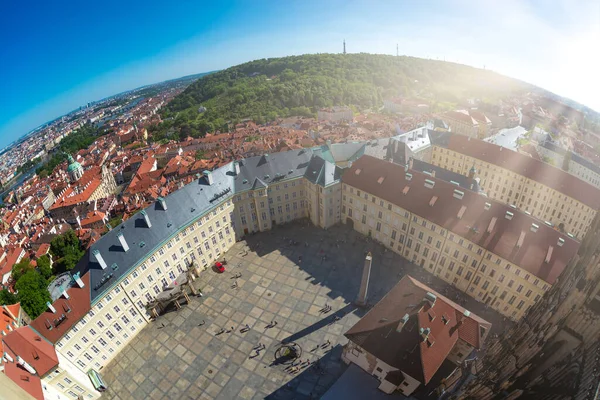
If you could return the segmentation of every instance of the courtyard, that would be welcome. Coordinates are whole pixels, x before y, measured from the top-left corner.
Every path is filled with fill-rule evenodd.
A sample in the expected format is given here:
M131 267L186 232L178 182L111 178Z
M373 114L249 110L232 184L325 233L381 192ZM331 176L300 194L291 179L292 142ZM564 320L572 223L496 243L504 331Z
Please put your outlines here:
M414 265L391 251L342 225L325 230L313 226L305 220L275 227L272 231L249 235L230 249L224 256L227 261L226 270L222 275L208 268L194 284L203 293L203 297L195 297L180 310L171 310L146 327L132 341L102 372L109 389L102 397L112 399L234 399L303 399L320 398L347 367L340 359L342 347L347 341L343 334L367 312L353 304L358 292L366 251L372 252L373 259L368 298L369 304L375 304L407 273L453 299L458 296L463 305L492 323L492 332L502 332L506 323L501 316ZM302 349L301 360L306 362L290 370L289 366L275 363L275 352L282 342L296 344ZM319 367L312 366L319 359Z

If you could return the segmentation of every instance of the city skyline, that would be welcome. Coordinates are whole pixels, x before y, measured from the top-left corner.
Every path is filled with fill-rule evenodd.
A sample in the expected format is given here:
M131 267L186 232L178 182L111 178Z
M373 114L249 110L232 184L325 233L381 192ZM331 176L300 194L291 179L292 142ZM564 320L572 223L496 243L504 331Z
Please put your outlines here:
M320 5L311 2L294 5L265 2L253 8L243 1L212 7L197 4L171 4L169 9L158 4L142 3L119 4L120 12L91 17L92 9L81 8L57 9L41 5L34 11L27 10L28 24L19 25L7 20L2 36L10 42L2 46L2 58L13 61L0 67L5 82L0 119L0 148L5 146L38 126L86 103L149 84L186 75L220 69L255 59L306 53L341 52L344 38L349 53L361 52L395 54L397 42L401 55L443 59L489 69L536 85L599 110L600 104L594 94L600 89L594 75L600 65L600 56L588 50L600 38L599 5L591 1L581 0L575 8L570 2L555 1L550 4L526 2L470 4L463 1L442 2L405 6L384 2L373 5L359 2ZM24 15L25 11L12 3L6 15ZM389 15L399 15L392 21Z

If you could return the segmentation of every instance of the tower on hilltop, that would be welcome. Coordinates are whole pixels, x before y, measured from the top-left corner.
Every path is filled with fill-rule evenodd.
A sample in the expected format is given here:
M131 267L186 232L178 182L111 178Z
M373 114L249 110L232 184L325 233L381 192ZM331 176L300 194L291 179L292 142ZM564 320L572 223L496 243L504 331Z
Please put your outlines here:
M343 54L346 54L346 47L345 38L343 41Z

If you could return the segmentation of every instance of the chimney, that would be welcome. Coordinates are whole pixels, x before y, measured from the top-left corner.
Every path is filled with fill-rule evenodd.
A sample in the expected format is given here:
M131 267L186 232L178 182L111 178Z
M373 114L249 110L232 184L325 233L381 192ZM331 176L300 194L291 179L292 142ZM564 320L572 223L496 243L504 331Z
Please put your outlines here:
M361 306L365 306L367 303L367 297L368 285L370 276L372 260L372 256L370 252L366 255L363 270L362 278L358 296L355 302L356 305Z
M81 220L79 215L77 215L76 218L77 223L79 228L81 229L82 228L81 224Z
M46 304L48 308L52 313L56 313L56 309L54 307L50 302L46 302Z
M92 251L92 253L96 260L100 265L102 269L106 269L107 267L107 265L102 256L99 250L96 249Z
M80 273L78 271L77 273L73 275L73 278L76 282L79 287L80 288L84 288L85 284L84 283L80 277Z
M407 323L409 319L409 315L408 313L404 315L400 321L396 329L396 332L399 333L401 332L403 328Z
M428 302L431 308L432 307L434 306L437 299L437 296L434 294L430 292L427 292L424 298L424 301Z
M36 374L36 370L23 359L19 356L17 356L17 362L31 374L34 375Z
M164 211L168 210L167 209L167 206L166 201L163 197L158 197L157 201L158 201Z
M129 247L124 236L122 232L118 232L117 235L117 237L124 251L127 252L129 249Z
M8 361L12 363L13 361L14 363L14 360L11 355L6 352L4 352L4 358ZM4 333L5 334L3 330L2 333Z
M213 180L212 173L210 171L206 170L202 172L207 181L208 185L212 185L214 183Z
M62 295L63 295L65 299L69 299L70 297L68 293L67 294L67 290L63 290Z
M148 215L147 214L145 210L143 210L142 209L141 214L144 218L146 224L148 228L151 228L152 225Z
M235 174L238 175L240 174L240 166L238 161L234 161L233 163L234 169Z
M548 249L547 254L545 259L545 263L549 263L550 262L553 251L554 246L549 246Z

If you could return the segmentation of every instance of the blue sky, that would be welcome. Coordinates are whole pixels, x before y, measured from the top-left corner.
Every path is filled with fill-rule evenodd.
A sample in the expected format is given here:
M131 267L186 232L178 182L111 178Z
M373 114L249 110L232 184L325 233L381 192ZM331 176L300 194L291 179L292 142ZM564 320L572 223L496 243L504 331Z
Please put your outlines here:
M600 110L600 51L600 3L596 0L556 0L534 1L525 0L369 1L338 0L272 1L168 1L138 0L87 2L34 0L34 2L3 2L0 24L0 148L41 124L88 102L143 85L189 74L219 69L254 59L295 54L341 51L342 39L346 39L348 52L394 53L398 42L401 54L450 60L489 69L530 82Z

